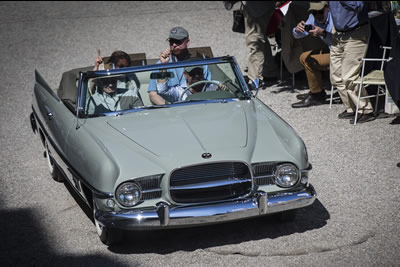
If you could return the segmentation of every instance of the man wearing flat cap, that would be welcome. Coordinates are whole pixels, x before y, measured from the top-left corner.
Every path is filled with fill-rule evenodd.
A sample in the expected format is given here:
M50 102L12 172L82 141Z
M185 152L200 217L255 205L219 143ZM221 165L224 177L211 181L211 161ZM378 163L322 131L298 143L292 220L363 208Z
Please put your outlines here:
M304 67L310 91L309 93L298 95L297 98L302 101L292 104L292 108L302 108L324 104L326 98L326 94L323 88L322 75L322 71L326 71L329 69L330 59L330 52L328 48L323 48L321 49L306 51L301 54L299 60ZM309 35L320 38L330 47L333 27L333 23L332 18L327 1L321 1L319 2L310 2L310 6L309 10L310 14L306 22L300 21L293 30L293 36L297 39L305 37Z
M190 43L189 34L187 30L182 27L174 27L169 31L169 36L167 40L169 43L169 48L165 49L160 55L160 59L156 64L161 64L180 61L189 60L191 56L188 49ZM164 99L158 94L156 80L150 80L148 91L150 99L152 103L158 105L162 105L166 103ZM184 75L184 68L175 68L167 71L174 71L174 77L168 79L168 86L179 86L185 84L186 82ZM210 80L211 75L207 66L204 70L204 75L205 79Z

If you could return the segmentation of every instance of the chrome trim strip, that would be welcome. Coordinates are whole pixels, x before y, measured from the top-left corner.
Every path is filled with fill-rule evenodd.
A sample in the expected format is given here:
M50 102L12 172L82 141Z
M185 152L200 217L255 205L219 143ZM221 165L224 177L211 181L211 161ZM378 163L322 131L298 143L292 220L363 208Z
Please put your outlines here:
M250 179L242 179L244 180L236 179L224 179L226 180L215 181L198 184L179 186L172 186L171 185L170 190L183 190L202 189L211 188L227 186L228 185L234 185L244 183L252 182L252 180Z
M269 174L271 175L265 175L255 176L255 179L272 178L276 177L275 176L274 174Z
M154 189L142 190L142 194L147 193L151 193L158 192L162 191L161 188L157 188L159 189Z
M265 192L259 191L254 196L239 200L208 204L185 206L170 206L164 202L159 203L156 208L129 210L117 212L97 211L95 217L99 222L108 227L128 230L151 229L181 227L208 224L232 221L242 219L270 214L278 212L305 207L312 204L316 198L316 193L312 185L309 186L295 192L290 192L267 195Z

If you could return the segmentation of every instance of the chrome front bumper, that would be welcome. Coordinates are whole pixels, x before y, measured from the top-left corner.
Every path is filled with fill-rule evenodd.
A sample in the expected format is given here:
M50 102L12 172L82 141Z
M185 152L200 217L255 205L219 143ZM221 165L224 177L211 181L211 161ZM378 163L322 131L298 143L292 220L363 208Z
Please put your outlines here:
M166 203L160 202L156 208L130 211L116 212L106 212L98 210L95 213L95 219L101 224L107 227L129 230L151 229L155 229L194 226L198 225L224 222L265 215L304 207L312 204L316 197L316 193L312 185L296 192L285 193L270 195L261 191L257 192L254 196L239 200L211 204L171 207Z

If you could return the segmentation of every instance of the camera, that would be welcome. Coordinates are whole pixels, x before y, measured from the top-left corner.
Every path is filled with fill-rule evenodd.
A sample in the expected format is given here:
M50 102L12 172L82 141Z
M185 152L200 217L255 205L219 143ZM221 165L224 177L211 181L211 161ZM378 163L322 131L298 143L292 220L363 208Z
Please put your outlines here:
M309 31L313 29L313 26L309 24L306 24L304 27L305 31L309 32Z

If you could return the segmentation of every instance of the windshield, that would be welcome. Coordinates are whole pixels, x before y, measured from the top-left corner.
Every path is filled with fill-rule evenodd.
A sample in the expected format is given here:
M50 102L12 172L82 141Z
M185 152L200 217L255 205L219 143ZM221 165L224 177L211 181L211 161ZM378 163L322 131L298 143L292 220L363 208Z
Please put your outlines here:
M94 75L95 77L85 79L83 89L84 104L85 115L90 117L111 114L122 114L127 111L138 111L144 109L176 106L185 103L194 103L206 101L212 101L216 102L229 99L239 100L248 98L247 88L243 88L235 72L233 62L202 64L202 61L197 61L195 65L183 66L168 66L168 70L164 64L156 65L158 69L154 68L144 71L140 69L128 68L122 73L116 73L110 72L103 75ZM163 99L162 105L154 105L151 96L155 94Z

